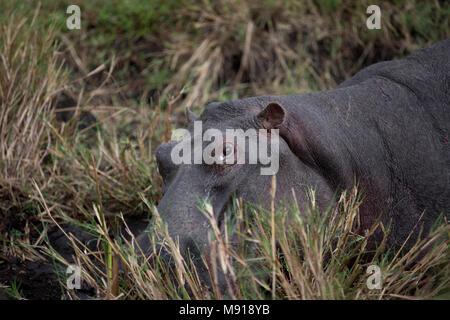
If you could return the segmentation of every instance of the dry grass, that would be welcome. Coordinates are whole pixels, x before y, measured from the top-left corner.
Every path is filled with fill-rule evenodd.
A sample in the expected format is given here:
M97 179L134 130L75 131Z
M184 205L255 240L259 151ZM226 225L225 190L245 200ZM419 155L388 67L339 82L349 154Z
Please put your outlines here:
M226 98L236 98L244 94L257 95L294 93L331 89L363 67L379 61L400 57L433 42L426 38L432 32L440 33L440 40L450 36L448 28L440 28L441 23L448 26L448 10L437 1L428 3L413 2L393 4L383 3L382 8L383 30L365 30L366 10L371 1L356 2L352 1L228 1L214 2L203 0L186 4L186 9L176 13L183 26L183 31L176 33L170 38L168 48L164 51L170 69L174 71L175 75L165 89L166 94L183 90L187 95L182 105L187 107L203 105L208 101ZM426 19L420 20L416 13L422 9L422 13L434 12L433 20L438 28L432 27ZM417 16L413 22L411 16Z
M43 190L52 182L49 175L53 168L49 165L50 151L54 138L47 123L54 120L54 97L67 80L62 68L62 64L58 57L58 48L55 42L55 32L51 29L44 33L39 32L35 27L39 10L35 10L33 17L27 19L13 13L7 24L1 25L0 38L0 198L0 225L1 241L4 254L27 260L44 260L43 255L33 248L42 243L44 237L34 235L34 221L36 221L36 212L32 201L34 193L30 186L33 180L38 182Z
M154 232L148 235L152 238L154 262L150 263L137 246L135 253L128 250L133 244L113 239L99 208L95 207L93 212L97 219L96 232L115 256L123 262L128 272L126 276L108 272L108 255L103 252L92 252L72 237L68 236L76 249L76 261L82 268L83 280L95 287L99 298L114 299L348 299L429 299L448 293L450 286L450 272L448 251L450 227L446 220L426 237L418 241L406 252L386 252L382 244L372 253L366 247L368 238L376 226L363 237L354 232L358 222L359 204L356 189L349 195L343 194L336 209L320 215L311 192L311 212L300 212L297 205L276 212L259 208L251 221L239 213L241 209L238 204L235 212L227 219L228 230L236 230L239 239L238 244L231 245L229 240L230 234L221 234L213 215L209 214L209 206L205 206L205 212L211 222L210 248L203 260L210 274L212 286L201 285L195 267L180 254L176 241L168 236L166 227L160 218L156 209L143 198L154 216ZM368 278L367 269L372 264L380 268L382 279L381 289L369 289L367 285ZM174 263L169 265L158 258L157 245L162 245L171 255ZM224 293L217 284L217 272L222 272L228 276L228 288ZM120 285L116 295L111 295L113 278L117 278ZM77 299L76 291L68 291L69 298Z
M0 193L1 199L6 197L12 201L11 205L18 205L20 201L18 197L28 196L28 176L32 175L38 180L47 180L42 164L48 154L50 146L52 142L49 128L45 125L45 121L52 121L54 114L52 107L53 99L56 92L64 83L61 65L56 58L57 53L54 38L54 33L51 31L43 35L33 29L34 20L29 23L25 20L13 16L8 25L3 25L0 34L0 102L1 107L0 122L0 162L1 166ZM2 210L8 210L3 201Z

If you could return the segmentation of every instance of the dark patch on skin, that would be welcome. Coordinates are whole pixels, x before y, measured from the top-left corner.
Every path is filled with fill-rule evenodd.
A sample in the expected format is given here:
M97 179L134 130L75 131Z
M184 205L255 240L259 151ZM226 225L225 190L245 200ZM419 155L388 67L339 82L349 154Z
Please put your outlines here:
M389 100L392 100L392 98L384 92L381 86L378 86L378 87L381 92L383 96Z

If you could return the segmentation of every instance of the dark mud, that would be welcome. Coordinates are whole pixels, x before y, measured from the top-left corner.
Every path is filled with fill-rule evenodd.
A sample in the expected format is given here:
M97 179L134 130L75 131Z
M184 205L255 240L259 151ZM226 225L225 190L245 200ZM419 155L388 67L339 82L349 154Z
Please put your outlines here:
M61 284L65 277L66 266L49 258L45 261L38 261L34 262L26 261L22 261L17 258L5 257L0 254L0 285L5 285L9 287L14 283L18 286L18 289L22 298L33 300L57 300L65 298L65 290ZM71 263L73 260L74 251L70 243L62 231L56 227L54 227L48 231L48 239L51 246L54 249L65 259ZM98 249L98 243L96 238L81 227L69 225L63 225L64 230L67 234L71 234L77 238L90 249L94 250ZM141 233L147 225L149 223L135 218L127 219L127 224L130 229L135 235ZM76 295L82 299L89 299L95 296L95 290L82 282L81 290L76 290ZM0 300L9 299L14 299L9 291L0 287ZM122 229L122 234L127 233Z

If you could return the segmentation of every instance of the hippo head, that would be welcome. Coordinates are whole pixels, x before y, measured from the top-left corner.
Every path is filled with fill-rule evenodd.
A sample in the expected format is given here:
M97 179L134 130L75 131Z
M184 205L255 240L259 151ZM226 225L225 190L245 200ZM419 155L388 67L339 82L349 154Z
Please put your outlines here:
M226 212L233 206L233 199L241 199L245 203L270 208L272 175L276 173L276 203L292 200L295 193L298 204L306 203L308 189L316 189L316 203L327 208L334 195L326 180L317 172L294 155L284 138L278 135L278 130L283 124L287 115L285 110L280 104L272 102L243 105L239 100L222 103L212 103L207 106L201 116L191 120L182 140L163 144L156 149L156 156L159 172L163 179L163 196L157 208L162 219L167 224L169 236L179 243L181 254L185 255L189 251L194 262L199 261L197 268L202 279L207 282L209 278L199 258L208 246L208 234L211 230L211 225L201 208L201 203L206 201L210 203L215 219L220 227ZM145 233L136 238L142 249L151 248L149 237ZM230 135L230 131L244 133L244 139L239 143L238 137ZM266 159L259 159L262 148L267 151ZM259 143L257 152L250 145L255 142ZM257 133L257 140L249 133ZM237 158L245 154L244 160ZM253 159L258 154L258 160ZM251 214L249 209L245 214Z

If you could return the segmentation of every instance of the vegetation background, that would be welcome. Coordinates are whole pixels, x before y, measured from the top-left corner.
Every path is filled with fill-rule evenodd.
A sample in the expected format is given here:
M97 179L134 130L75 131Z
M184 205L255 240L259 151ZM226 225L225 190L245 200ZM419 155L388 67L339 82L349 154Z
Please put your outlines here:
M383 21L381 30L368 30L366 8L374 1L328 0L281 1L273 0L160 0L62 1L0 0L0 247L0 292L2 285L11 298L76 298L82 295L64 288L64 281L52 281L52 290L36 289L34 274L49 262L67 262L51 249L49 237L56 224L72 224L86 229L105 245L98 257L107 267L111 252L120 249L108 235L118 223L116 217L120 214L142 220L149 218L160 197L161 179L157 173L153 151L158 144L169 140L171 129L186 125L184 114L186 106L199 113L207 101L221 101L259 95L298 93L331 89L364 67L379 61L401 58L419 49L450 37L448 1L420 0L379 1ZM283 252L285 259L290 255L303 263L275 263L271 243L267 246L268 270L277 275L273 288L254 276L251 289L240 287L228 294L236 298L265 298L268 291L271 298L427 298L448 296L449 286L448 226L445 221L430 242L434 243L443 234L448 236L426 260L430 263L415 269L396 256L383 264L387 270L414 270L392 280L390 288L372 295L366 290L360 277L363 269L343 267L344 255L332 266L325 264L325 270L295 253ZM83 277L95 291L92 295L103 298L197 298L222 297L221 292L205 293L193 275L190 291L176 290L177 281L162 277L169 285L149 279L162 270L140 270L114 290L110 273L85 267ZM66 8L75 3L81 8L81 30L68 30ZM327 251L319 246L312 253L320 261ZM284 275L287 270L302 270L300 278ZM261 244L271 231L262 227ZM83 249L75 255L81 264ZM346 208L351 216L358 207ZM24 267L31 276L20 275ZM348 243L348 255L355 255ZM318 234L307 235L312 242Z

